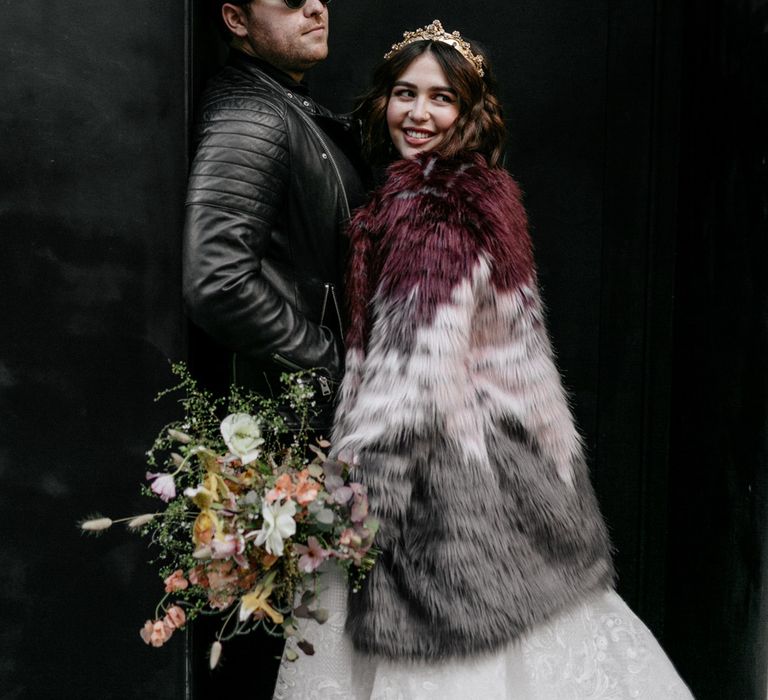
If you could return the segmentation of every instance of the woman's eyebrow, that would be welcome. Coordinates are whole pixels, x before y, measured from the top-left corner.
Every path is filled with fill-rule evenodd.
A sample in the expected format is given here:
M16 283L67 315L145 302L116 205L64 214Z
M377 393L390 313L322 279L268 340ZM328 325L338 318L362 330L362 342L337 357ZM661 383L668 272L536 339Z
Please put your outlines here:
M449 86L431 86L428 90L435 91L440 91L449 92L456 95L456 90ZM415 89L418 87L416 85L407 81L398 80L393 85L393 87L399 86Z

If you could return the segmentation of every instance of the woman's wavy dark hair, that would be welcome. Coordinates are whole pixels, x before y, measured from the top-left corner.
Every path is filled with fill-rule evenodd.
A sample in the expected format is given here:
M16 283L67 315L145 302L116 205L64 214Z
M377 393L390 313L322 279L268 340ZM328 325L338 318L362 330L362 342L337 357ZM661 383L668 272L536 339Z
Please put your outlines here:
M446 157L454 157L463 152L477 152L484 156L491 167L500 167L506 134L501 105L496 94L496 84L490 64L484 60L484 77L480 77L473 64L454 48L443 42L423 40L406 45L389 59L380 64L374 73L372 88L358 100L355 111L363 122L364 152L373 165L381 165L393 160L393 147L388 130L386 116L388 102L395 82L415 59L428 52L432 54L444 72L448 83L458 95L459 117L435 151ZM488 56L473 43L473 51Z

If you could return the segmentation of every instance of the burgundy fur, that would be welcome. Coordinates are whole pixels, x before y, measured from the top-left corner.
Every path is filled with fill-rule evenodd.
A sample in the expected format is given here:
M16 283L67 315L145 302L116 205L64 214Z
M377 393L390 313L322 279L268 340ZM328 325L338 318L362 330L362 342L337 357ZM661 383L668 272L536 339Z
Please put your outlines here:
M372 283L379 280L378 293L386 298L404 300L414 287L426 280L425 293L419 295L415 320L422 326L431 323L436 307L449 300L451 292L467 275L468 271L483 251L495 261L491 283L501 293L535 281L535 271L525 211L521 203L519 187L505 170L489 168L482 157L476 155L461 161L439 161L433 156L398 161L389 168L387 182L368 205L357 212L351 226L351 254L347 282L349 328L346 339L348 348L364 348L367 339L369 319L367 313L375 293ZM383 230L387 232L386 240L376 238Z

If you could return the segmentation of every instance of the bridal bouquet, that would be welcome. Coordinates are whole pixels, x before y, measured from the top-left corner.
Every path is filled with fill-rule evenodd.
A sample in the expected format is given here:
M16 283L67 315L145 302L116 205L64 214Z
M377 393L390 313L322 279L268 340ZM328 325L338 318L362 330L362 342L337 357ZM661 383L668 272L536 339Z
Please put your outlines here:
M314 408L312 373L283 374L284 395L273 401L232 387L229 397L216 399L200 388L182 363L171 367L181 383L159 396L181 390L184 418L163 428L147 455L149 467L143 491L159 501L157 512L117 519L95 516L79 524L84 531L97 532L121 521L150 539L166 593L139 633L146 643L158 647L198 614L220 614L223 622L211 649L210 668L217 666L225 641L261 626L272 634L296 638L296 646L306 654L315 653L311 643L300 634L297 619L306 618L324 623L328 613L316 606L317 569L328 560L346 569L352 588L357 588L376 560L372 546L378 523L369 516L365 487L348 479L348 466L325 456L330 443L309 444L309 422ZM297 423L289 425L280 409L287 402ZM298 655L290 648L287 657L294 661Z

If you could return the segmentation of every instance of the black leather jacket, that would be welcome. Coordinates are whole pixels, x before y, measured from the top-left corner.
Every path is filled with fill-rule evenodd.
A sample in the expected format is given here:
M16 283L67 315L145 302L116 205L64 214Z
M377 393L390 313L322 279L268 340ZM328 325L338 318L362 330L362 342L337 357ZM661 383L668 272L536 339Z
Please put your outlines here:
M189 180L184 238L183 292L189 316L215 340L235 353L235 382L268 394L276 391L282 371L315 368L321 371L318 398L329 405L320 423L327 424L336 383L343 376L343 325L340 311L346 242L345 229L352 209L363 201L364 191L358 172L339 144L351 139L352 121L334 114L316 104L310 97L268 76L255 59L233 51L228 64L209 86L203 98L196 136L198 145Z

